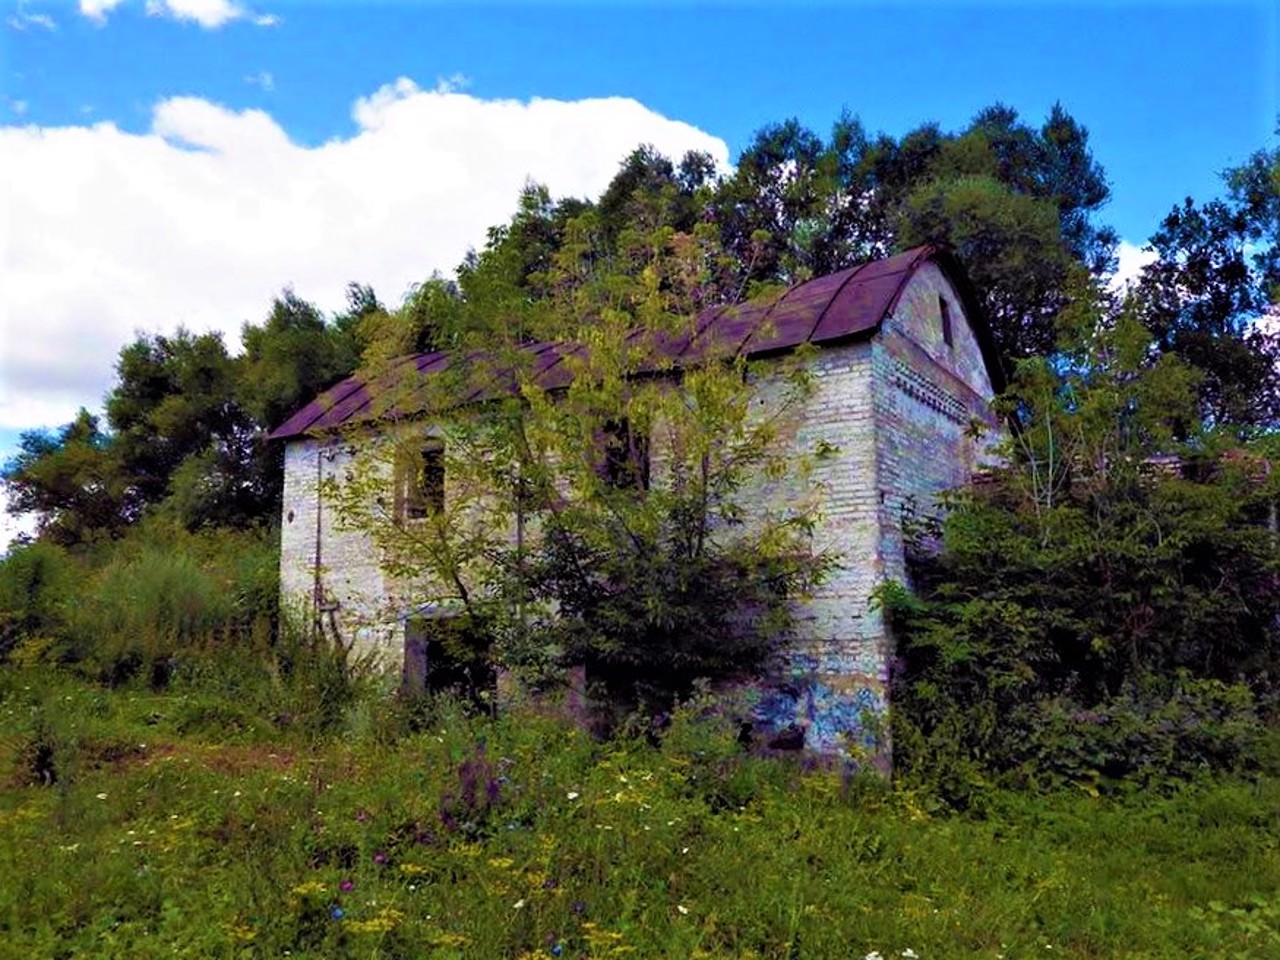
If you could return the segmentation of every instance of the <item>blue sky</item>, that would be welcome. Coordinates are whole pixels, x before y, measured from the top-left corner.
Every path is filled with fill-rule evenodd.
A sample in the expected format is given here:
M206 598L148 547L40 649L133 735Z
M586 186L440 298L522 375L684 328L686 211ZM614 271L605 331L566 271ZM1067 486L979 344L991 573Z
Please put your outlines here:
M81 403L94 408L111 381L115 353L137 330L222 329L233 345L241 323L264 316L273 292L292 282L300 295L335 310L347 280L370 282L393 303L413 280L451 269L490 224L506 217L526 176L549 183L556 193L597 194L630 146L649 141L673 153L698 146L731 163L759 126L793 116L823 133L845 108L872 130L900 134L926 120L959 128L981 107L1001 100L1037 123L1056 100L1085 125L1114 190L1103 216L1130 244L1141 245L1175 201L1219 192L1218 172L1275 140L1279 9L1274 2L789 4L665 3L539 4L305 3L264 0L29 0L0 4L0 157L8 212L0 288L0 454L9 451L20 429L64 422Z

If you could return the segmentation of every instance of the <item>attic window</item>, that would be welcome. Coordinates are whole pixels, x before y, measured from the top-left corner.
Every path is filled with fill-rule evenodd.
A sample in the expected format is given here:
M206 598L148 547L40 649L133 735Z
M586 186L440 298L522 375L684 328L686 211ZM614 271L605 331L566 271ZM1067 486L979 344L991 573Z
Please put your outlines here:
M605 483L616 489L648 490L650 477L649 449L648 438L632 431L629 420L607 422L602 432L603 457L600 463L600 474Z
M943 295L939 295L938 300L941 323L942 336L945 344L949 347L954 347L952 321L949 304Z
M444 509L444 444L438 440L429 440L417 452L403 451L397 463L395 481L396 518L401 521L418 520Z

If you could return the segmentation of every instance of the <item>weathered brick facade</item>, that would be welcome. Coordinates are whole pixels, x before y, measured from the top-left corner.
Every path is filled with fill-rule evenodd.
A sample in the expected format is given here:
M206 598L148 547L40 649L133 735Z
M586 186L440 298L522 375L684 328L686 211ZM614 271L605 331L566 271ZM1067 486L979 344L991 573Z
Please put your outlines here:
M825 444L839 453L817 464L810 482L821 485L821 517L814 544L838 556L839 567L797 611L796 635L776 676L760 683L755 711L764 726L802 731L806 747L827 751L841 748L846 738L860 736L865 712L884 713L892 644L881 615L870 603L874 589L887 579L905 579L903 519L908 512L928 510L938 492L967 483L983 454L984 441L973 439L973 422L997 429L987 406L993 395L992 355L956 265L925 253L909 263L883 312L863 336L850 336L822 347L813 358L814 388L788 440L799 454ZM380 567L376 550L366 534L340 528L316 486L325 477L341 477L351 464L352 452L337 441L303 436L289 440L286 449L281 571L283 592L291 602L308 604L319 594L339 632L362 647L383 649L392 662L401 655L405 615L413 598L400 595ZM742 499L760 504L782 493L763 484ZM766 375L756 388L767 392L771 387Z

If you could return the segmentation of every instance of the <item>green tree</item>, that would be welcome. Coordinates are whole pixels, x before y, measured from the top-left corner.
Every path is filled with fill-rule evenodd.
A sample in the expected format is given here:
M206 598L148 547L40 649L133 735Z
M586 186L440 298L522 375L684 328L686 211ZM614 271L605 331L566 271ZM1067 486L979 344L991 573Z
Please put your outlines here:
M336 325L327 322L322 312L287 288L273 302L270 313L262 324L245 324L242 331L243 350L237 395L240 402L257 423L273 428L321 391L352 372L358 363L358 350L352 324ZM379 309L371 290L354 285L350 313L360 318Z
M1176 353L1203 374L1199 394L1202 413L1210 421L1246 429L1273 428L1280 423L1280 323L1269 327L1256 321L1280 301L1280 150L1256 152L1247 162L1224 173L1228 197L1198 205L1189 198L1171 211L1150 241L1157 260L1143 269L1136 291L1144 320L1161 350Z
M214 455L249 428L243 412L234 401L236 370L219 333L195 335L181 329L174 335L141 336L121 350L117 368L117 382L106 398L107 419L113 431L112 448L131 484L131 496L138 509L160 503L169 495L171 480L188 457ZM235 452L227 451L233 461Z
M816 504L802 495L780 499L775 511L759 523L745 523L739 496L745 486L765 476L782 485L807 469L809 459L775 442L808 384L799 363L768 403L748 386L752 372L741 359L710 357L698 368L674 371L659 348L663 339L689 332L703 277L700 244L663 227L649 234L648 263L616 272L595 256L598 215L590 209L566 225L564 242L545 272L549 284L541 315L543 335L566 345L564 384L552 388L535 376L535 356L508 334L495 334L482 357L470 349L456 352L452 372L427 384L422 420L442 435L448 496L419 519L399 516L385 486L400 464L415 463L424 428L392 423L382 443L361 435L364 462L348 481L333 480L327 492L347 523L371 533L394 579L412 586L415 599L460 611L469 632L490 638L506 667L538 673L560 666L585 665L605 704L666 710L699 677L721 678L757 667L785 633L787 598L805 590L822 574L824 558L812 554L806 537ZM388 409L401 406L393 390L384 401ZM491 398L460 407L458 397Z
M827 141L793 121L764 128L740 158L735 172L719 188L714 209L725 245L739 259L747 282L796 282L925 242L952 245L963 259L983 301L1001 353L1014 358L1047 353L1054 344L1053 319L1063 305L1069 268L1079 262L1099 276L1111 268L1114 232L1094 225L1092 218L1110 196L1104 173L1089 150L1087 131L1057 104L1039 130L1028 126L1009 108L998 104L980 112L964 131L943 134L936 124L925 124L897 140L889 136L868 137L858 120L842 116Z
M36 513L39 536L56 544L76 545L117 531L136 516L138 507L130 480L108 438L100 429L98 418L81 409L76 419L51 436L43 432L28 432L21 435L18 454L4 466L3 479L11 514Z

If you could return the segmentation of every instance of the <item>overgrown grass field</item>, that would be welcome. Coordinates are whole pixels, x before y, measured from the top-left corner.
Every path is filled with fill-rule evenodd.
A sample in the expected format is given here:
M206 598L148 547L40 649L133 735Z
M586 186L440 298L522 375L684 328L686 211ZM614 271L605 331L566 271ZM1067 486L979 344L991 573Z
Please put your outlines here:
M1271 774L1190 783L1176 792L1097 797L1081 792L1040 795L995 791L966 813L948 812L924 793L793 761L747 756L716 723L685 710L659 742L622 738L602 745L545 709L515 708L499 718L469 718L446 704L405 706L372 690L352 703L337 731L321 734L232 692L177 681L159 695L143 687L109 690L46 668L8 665L0 673L0 952L11 957L879 958L1268 958L1280 956L1280 779Z

